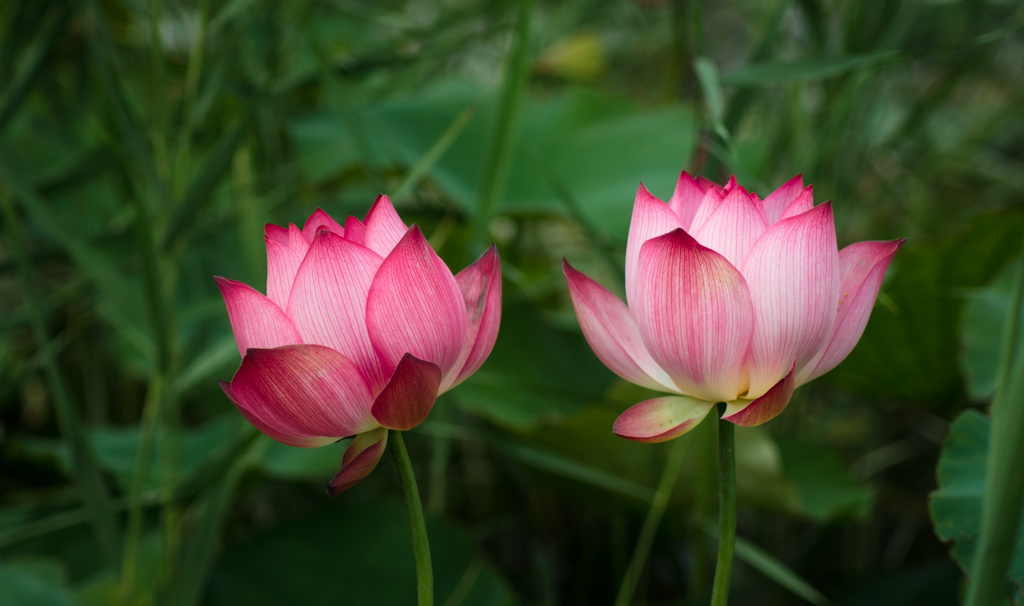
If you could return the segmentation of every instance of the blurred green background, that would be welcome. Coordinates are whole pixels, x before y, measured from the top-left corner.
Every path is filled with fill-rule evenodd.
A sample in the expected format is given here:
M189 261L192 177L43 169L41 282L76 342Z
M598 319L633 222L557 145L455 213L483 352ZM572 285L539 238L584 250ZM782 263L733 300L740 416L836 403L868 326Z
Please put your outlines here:
M429 421L407 435L430 521L439 605L613 604L655 497L669 497L662 522L645 546L633 604L706 604L716 546L704 529L716 516L715 457L707 426L661 446L631 443L610 434L616 414L650 393L619 380L594 357L578 330L561 273L562 257L621 295L625 237L638 183L666 201L682 168L725 183L731 173L763 196L799 172L820 201L833 200L840 243L904 237L861 343L840 367L798 391L784 415L762 427L737 430L741 540L731 593L734 604L956 604L965 576L934 530L928 506L944 441L957 414L986 404L995 387L1000 332L1010 301L1007 269L1024 245L1024 13L1017 3L994 0L645 0L386 0L5 0L0 3L0 377L0 602L7 604L408 604L414 597L413 560L391 457L358 487L330 499L322 486L336 472L345 443L308 451L281 446L254 432L215 383L230 378L240 361L213 274L265 287L264 223L301 223L318 206L336 217L363 216L378 193L389 193L406 223L418 223L453 271L463 268L495 240L501 254L505 291L501 332L491 358L470 380L440 399ZM983 452L988 420L972 412L943 470ZM971 526L946 526L939 502L934 511L943 536L970 544ZM957 502L977 514L976 472ZM1024 561L1018 549L1017 600Z

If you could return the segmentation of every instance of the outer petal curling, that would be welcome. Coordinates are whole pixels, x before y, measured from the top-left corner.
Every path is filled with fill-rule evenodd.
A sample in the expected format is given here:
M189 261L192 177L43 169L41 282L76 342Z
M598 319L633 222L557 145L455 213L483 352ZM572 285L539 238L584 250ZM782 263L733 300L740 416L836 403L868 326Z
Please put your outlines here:
M738 400L728 403L723 419L741 426L753 426L760 425L778 416L788 404L796 386L794 369L791 364L790 371L762 396L752 401Z
M829 371L841 362L852 350L863 334L886 271L892 259L905 240L877 242L873 241L856 243L846 247L839 254L839 272L841 284L837 313L827 343L803 369L798 369L797 385L803 384Z
M352 487L364 479L377 465L385 449L388 435L388 429L382 427L357 435L349 445L344 453L340 470L336 475L326 486L329 495L333 496Z
M666 396L638 403L623 412L614 422L613 431L616 435L638 442L655 443L669 440L685 433L699 424L716 403L685 396Z
M282 434L309 437L343 437L372 429L379 425L370 413L372 395L359 369L342 355L332 349L317 345L294 345L272 349L249 349L230 384L236 405Z
M397 366L388 383L376 398L371 409L372 415L381 425L390 429L405 431L416 427L426 419L436 399L441 380L441 370L437 365L417 358L410 354L405 354Z
M804 189L802 175L797 175L788 181L763 200L763 206L770 225L780 220L784 211L791 202L799 196Z
M705 195L705 191L700 186L687 172L683 171L680 175L673 194L669 201L668 205L678 217L680 226L688 232L694 217Z
M646 348L656 362L665 369L682 393L712 402L733 400L738 396L743 366L750 346L753 321L750 293L743 277L723 256L701 245L681 228L647 242L640 253L636 303L630 308Z
M456 275L455 279L461 290L466 307L467 321L465 338L458 358L442 381L440 392L445 392L461 382L480 367L493 349L499 329L501 314L502 281L500 261L496 246L492 244L479 259Z
M304 342L295 326L278 305L251 287L243 283L221 277L215 276L215 280L223 295L234 335L241 355L244 356L247 349L254 348L270 348L301 343Z
M640 250L644 243L652 238L665 234L681 226L679 219L673 211L663 202L651 194L641 182L637 192L627 239L625 274L627 302L632 305L634 295L638 261Z
M585 337L598 358L613 372L627 381L655 390L679 392L667 373L654 361L643 342L638 328L626 305L616 296L585 275L571 267L567 261L563 261L563 268L575 312Z
M366 300L366 320L370 339L381 358L392 369L406 353L439 365L443 374L450 371L458 358L465 338L467 309L460 288L451 272L429 245L419 228L414 224L381 265L374 279Z
M302 436L289 434L263 422L260 418L251 413L238 403L231 389L231 385L226 381L220 380L219 384L222 390L240 413L254 426L261 432L271 438L286 445L303 448L311 448L325 446L336 441L337 437Z
M383 260L372 251L326 230L321 230L317 235L297 274L289 300L288 314L306 343L314 343L331 347L357 364L375 393L385 384L390 373L384 370L371 344L366 324L366 300L375 274Z
M387 257L404 235L408 229L395 210L388 196L380 194L368 212L364 221L365 227L365 245L382 257Z
M764 212L755 196L748 195L739 187L735 187L725 198L708 218L691 234L699 243L721 254L736 268L741 267L752 245L767 229L769 224Z
M784 376L795 358L796 368L802 368L826 342L836 312L835 303L838 293L837 266L838 254L831 205L826 203L798 216L780 221L769 228L751 249L743 268L753 304L755 323L747 367L749 371L749 398L762 396Z
M303 235L308 242L312 243L318 231L325 229L340 236L345 236L344 228L319 207L310 216L305 223L302 231Z

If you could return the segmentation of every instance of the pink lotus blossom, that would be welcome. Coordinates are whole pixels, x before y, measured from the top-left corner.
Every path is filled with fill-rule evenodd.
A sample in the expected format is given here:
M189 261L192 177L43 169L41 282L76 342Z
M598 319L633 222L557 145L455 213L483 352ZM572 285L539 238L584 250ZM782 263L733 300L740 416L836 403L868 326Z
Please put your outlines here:
M480 367L495 344L501 313L501 274L498 253L493 245L474 263L455 276L428 243L417 225L407 228L386 196L380 195L362 222L350 215L343 226L318 208L301 229L268 224L265 231L268 265L267 296L245 284L217 276L242 361L232 381L220 386L238 409L256 428L279 442L298 447L324 446L346 436L356 436L344 454L340 472L327 486L331 495L353 486L373 470L385 449L388 429L409 430L425 420L438 395L459 384Z
M628 235L625 272L627 304L565 262L564 269L571 298L585 337L601 361L623 379L654 390L676 394L644 401L626 410L614 423L614 433L639 442L658 442L677 437L699 423L717 402L728 403L723 418L739 425L760 425L783 412L795 388L831 370L849 354L863 333L887 267L904 240L855 243L838 251L831 203L814 206L811 186L804 187L801 175L793 178L763 200L736 184L734 176L725 187L683 172L667 205L640 185Z

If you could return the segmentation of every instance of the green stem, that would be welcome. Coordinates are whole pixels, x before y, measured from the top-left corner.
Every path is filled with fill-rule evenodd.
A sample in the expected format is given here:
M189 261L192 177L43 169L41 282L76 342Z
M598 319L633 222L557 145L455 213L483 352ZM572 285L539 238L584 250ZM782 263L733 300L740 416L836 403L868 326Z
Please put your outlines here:
M392 452L400 478L411 535L416 566L418 602L419 606L433 606L433 576L429 544L421 501L417 484L410 459L403 440L401 432L393 431L391 436Z
M736 481L735 458L734 427L732 423L719 419L719 531L718 554L711 601L712 606L727 606L736 531ZM720 403L718 407L720 416L724 413L726 404Z
M670 453L657 489L640 533L616 600L616 606L627 606L632 603L638 581L643 570L657 530L673 491L686 455L692 440L685 438L676 440Z
M998 388L991 409L991 438L987 453L985 491L979 533L979 539L969 577L970 583L966 605L981 606L1005 602L1008 587L1007 572L1011 563L1024 507L1024 471L1019 464L1024 456L1024 442L1020 438L1024 422L1024 347L1017 335L1020 315L1024 298L1024 260L1019 262L1013 297L1005 324Z

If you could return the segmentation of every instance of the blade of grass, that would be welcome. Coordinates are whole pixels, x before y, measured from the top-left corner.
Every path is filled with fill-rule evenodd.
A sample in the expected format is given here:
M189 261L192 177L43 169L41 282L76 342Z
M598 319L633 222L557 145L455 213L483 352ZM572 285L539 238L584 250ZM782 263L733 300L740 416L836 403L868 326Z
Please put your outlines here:
M167 252L195 221L196 214L212 193L231 166L236 151L249 134L251 112L246 110L236 120L229 130L222 135L203 166L188 189L175 213L163 243L163 250Z
M519 118L528 70L529 42L530 27L535 0L521 0L513 49L506 66L499 105L493 130L482 168L479 197L475 215L473 238L476 244L483 246L490 239L488 235L490 219L504 192L511 169L512 155L517 141Z
M44 73L50 53L64 32L70 16L70 11L60 7L37 34L37 39L23 60L22 68L12 81L5 86L3 93L0 97L0 133L7 125L8 121L12 118L39 76Z
M209 0L200 0L198 8L199 18L198 28L193 36L186 69L181 115L178 128L178 140L176 145L175 158L172 168L172 194L177 200L184 196L189 177L189 167L191 159L192 144L191 140L194 128L194 117L200 73L202 69L208 17Z
M100 548L109 564L116 569L119 561L118 553L120 529L112 509L107 488L90 445L87 440L71 395L52 349L40 297L33 283L34 273L27 254L27 245L23 238L19 217L13 203L8 185L10 180L4 166L0 163L0 203L3 207L8 233L9 249L14 256L17 264L22 288L32 311L31 324L36 346L42 355L47 378L54 402L62 434L71 446L74 469L74 480L91 515Z
M220 478L199 501L195 508L197 519L194 530L182 552L183 561L181 565L181 597L178 603L182 606L192 606L200 601L215 558L213 558L222 529L223 524L242 475L259 461L267 447L271 444L271 439L264 438L253 441L243 455L235 458L227 473Z
M399 202L409 195L422 179L445 154L474 116L476 112L476 105L470 105L460 112L444 132L418 160L410 169L400 184L394 191L391 197L393 202Z
M638 538L628 567L615 602L616 606L628 606L633 603L634 594L644 568L659 525L679 477L683 462L692 442L692 436L684 436L675 440L664 468L663 473Z
M832 606L833 602L829 600L809 583L790 568L772 555L746 540L737 536L735 540L735 555L748 565L793 594L817 606ZM717 541L718 531L717 524L709 519L700 521L701 530L708 536Z
M1024 506L1024 468L1020 464L1024 457L1024 409L1024 340L1019 338L1019 319L1024 297L1024 258L1017 261L1018 265L1014 292L1004 328L998 386L991 409L992 421L992 436L987 454L985 490L978 542L970 573L970 584L966 605L971 606L983 606L1000 603L1005 600L1008 586L1007 574L1013 555Z
M419 431L433 435L443 435L462 440L480 442L521 462L539 469L614 493L648 502L654 499L655 491L647 486L566 457L558 453L540 447L508 441L492 434L486 434L476 429L431 421L427 421L419 426Z

